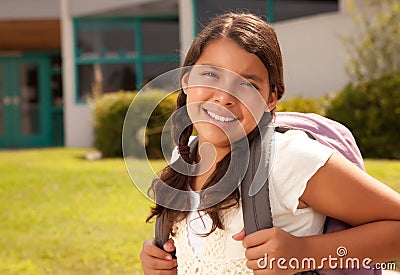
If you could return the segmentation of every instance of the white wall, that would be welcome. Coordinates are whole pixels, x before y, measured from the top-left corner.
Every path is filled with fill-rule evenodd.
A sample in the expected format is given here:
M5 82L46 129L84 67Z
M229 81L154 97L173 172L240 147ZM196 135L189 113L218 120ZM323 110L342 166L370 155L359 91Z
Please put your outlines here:
M284 65L284 76L286 87L286 97L297 95L308 97L317 97L337 91L344 87L348 83L349 79L345 72L345 69L347 57L342 38L350 35L354 28L349 13L334 13L314 16L282 22L274 25L281 47Z
M66 147L89 147L93 146L93 132L91 120L91 113L89 107L86 105L82 105L76 104L75 97L75 74L74 59L73 36L72 18L69 11L68 0L60 0L61 28L62 53L63 63L63 74L64 108L64 141Z
M111 0L113 1L107 0L69 0L69 5L70 15L75 16L79 16L95 14L102 14L114 10L120 10L127 9L131 10L132 7L136 7L141 8L141 4L145 7L151 7L152 2L156 2L159 0ZM171 0L163 0L168 2Z
M0 0L0 20L25 19L29 19L58 18L60 13L59 0Z
M193 16L194 18L193 11L193 1L183 0L179 0L179 23L180 39L181 59L181 63L183 62L187 52L193 40L194 36L194 30L193 21L194 23Z

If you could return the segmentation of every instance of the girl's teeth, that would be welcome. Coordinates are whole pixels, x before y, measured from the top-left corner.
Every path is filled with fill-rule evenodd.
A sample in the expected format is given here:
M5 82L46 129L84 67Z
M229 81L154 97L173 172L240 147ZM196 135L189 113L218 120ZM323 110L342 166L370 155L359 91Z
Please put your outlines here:
M232 118L220 116L207 110L208 115L212 117L213 119L223 122L230 122L236 119L234 118Z

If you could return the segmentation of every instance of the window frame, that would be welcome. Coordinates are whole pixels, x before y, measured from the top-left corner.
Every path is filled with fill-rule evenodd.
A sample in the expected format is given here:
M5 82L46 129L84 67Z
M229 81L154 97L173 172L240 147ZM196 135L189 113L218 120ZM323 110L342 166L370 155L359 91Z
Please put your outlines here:
M155 62L180 62L179 48L176 54L152 55L143 55L142 46L142 21L149 20L179 20L178 15L154 15L150 16L140 16L118 17L79 17L73 19L73 33L74 63L75 85L75 103L85 105L86 105L88 100L80 99L79 88L79 65L106 64L134 64L136 72L136 86L139 91L141 89L144 77L143 72L143 64ZM113 23L124 22L129 22L133 24L134 34L135 48L136 56L125 56L120 53L117 57L79 57L78 37L79 25L94 21L111 22Z

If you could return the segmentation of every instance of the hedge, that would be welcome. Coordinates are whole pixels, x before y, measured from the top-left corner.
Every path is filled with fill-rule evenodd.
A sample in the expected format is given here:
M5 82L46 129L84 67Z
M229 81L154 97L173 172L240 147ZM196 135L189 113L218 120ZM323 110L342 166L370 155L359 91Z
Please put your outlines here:
M314 113L319 114L323 116L325 115L325 110L326 106L329 102L327 97L315 98L304 98L299 96L295 96L287 99L284 99L277 104L277 112L295 112L310 113Z
M342 123L352 130L356 140L364 157L373 158L389 158L400 159L400 78L400 74L392 74L375 79L356 85L348 85L333 97L326 111L327 116Z
M113 93L108 93L93 99L90 104L92 109L95 140L95 147L102 152L103 157L120 157L123 155L122 148L122 133L125 116L133 100L140 100L134 105L138 107L134 110L134 117L148 119L143 116L153 110L156 105L157 107L151 115L146 128L146 138L144 142L140 137L142 133L140 133L141 129L131 124L129 135L132 137L127 144L129 151L139 152L143 145L145 146L148 158L161 158L162 154L160 146L161 132L165 122L172 113L175 107L176 97L176 93L163 100L166 94L165 92L158 90L154 91L148 91L141 96L136 98L137 92L120 91ZM131 119L130 122L139 124L139 119ZM161 101L161 104L156 104Z
M382 77L356 85L350 84L330 99L326 97L318 99L310 99L298 97L290 98L278 104L277 111L293 111L317 113L338 121L347 126L353 133L364 157L373 158L393 158L400 159L400 73ZM93 112L95 136L95 147L102 152L104 157L122 156L122 149L121 136L125 115L137 92L120 92L106 94L95 99L91 104ZM145 130L146 141L140 139L142 129L134 126L129 134L132 139L129 143L129 151L134 153L145 146L148 158L163 158L160 146L161 134L165 122L174 110L177 92L161 102L151 115ZM155 90L135 99L140 101L133 115L147 120L146 114L165 96L165 92Z

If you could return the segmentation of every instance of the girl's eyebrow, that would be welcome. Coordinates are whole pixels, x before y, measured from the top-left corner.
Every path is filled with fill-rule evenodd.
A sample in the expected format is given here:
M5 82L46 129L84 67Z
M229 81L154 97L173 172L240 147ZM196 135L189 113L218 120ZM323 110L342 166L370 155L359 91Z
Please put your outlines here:
M259 83L263 83L263 80L259 77L257 75L251 74L244 74L240 76L244 77L242 78L250 79L254 81Z
M208 64L200 64L203 66L210 67L208 68L213 69L217 71L223 71L224 69L220 67L214 65Z
M263 80L261 78L254 74L241 74L243 75L239 75L244 78L249 79L262 84L263 82ZM208 64L203 64L201 65L206 66L217 71L223 71L224 69L220 67L214 65Z

